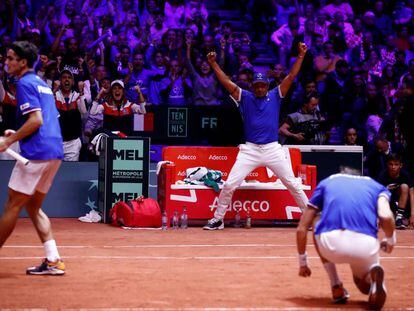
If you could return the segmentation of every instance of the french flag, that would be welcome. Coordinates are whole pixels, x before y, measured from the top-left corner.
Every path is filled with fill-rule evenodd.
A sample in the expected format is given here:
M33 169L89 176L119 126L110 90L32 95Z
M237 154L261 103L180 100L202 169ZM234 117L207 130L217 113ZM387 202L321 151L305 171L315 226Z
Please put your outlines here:
M154 113L152 112L148 112L145 114L134 114L134 131L148 131L150 132L154 130Z

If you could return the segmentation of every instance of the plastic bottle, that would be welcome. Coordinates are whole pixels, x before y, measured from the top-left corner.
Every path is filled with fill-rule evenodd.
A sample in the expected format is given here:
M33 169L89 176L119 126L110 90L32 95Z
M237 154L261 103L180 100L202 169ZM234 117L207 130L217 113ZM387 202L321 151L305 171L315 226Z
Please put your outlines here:
M234 226L235 228L239 228L241 227L240 220L241 219L240 214L240 210L238 209L236 210L235 219Z
M302 181L303 186L304 185L307 184L306 167L305 165L300 165L298 173L298 177L300 177Z
M168 223L167 213L165 209L162 214L162 230L167 230L167 221Z
M245 228L248 229L252 228L251 227L251 222L250 209L247 209L246 220Z
M175 210L172 218L172 228L174 229L178 229L179 227L179 219L178 212L179 211Z
M185 206L183 207L183 211L181 215L181 221L180 228L183 229L187 229L188 227L188 219L187 210Z

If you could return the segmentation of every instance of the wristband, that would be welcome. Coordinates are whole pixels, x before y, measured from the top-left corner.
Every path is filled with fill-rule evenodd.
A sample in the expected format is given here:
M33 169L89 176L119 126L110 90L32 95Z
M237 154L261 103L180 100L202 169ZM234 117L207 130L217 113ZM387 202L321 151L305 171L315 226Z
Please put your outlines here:
M397 241L396 236L396 231L394 230L392 237L386 237L382 240L384 241L389 245L393 246L395 245Z
M307 257L307 253L305 252L304 254L300 254L298 255L299 259L299 263L300 267L308 266Z

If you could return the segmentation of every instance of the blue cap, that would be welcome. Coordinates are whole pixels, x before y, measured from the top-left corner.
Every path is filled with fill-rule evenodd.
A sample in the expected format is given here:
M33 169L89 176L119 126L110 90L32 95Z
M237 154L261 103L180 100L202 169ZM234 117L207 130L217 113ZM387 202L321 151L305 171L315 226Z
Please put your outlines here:
M264 83L268 84L269 83L268 79L265 74L258 72L256 72L253 77L253 79L252 84L259 83Z

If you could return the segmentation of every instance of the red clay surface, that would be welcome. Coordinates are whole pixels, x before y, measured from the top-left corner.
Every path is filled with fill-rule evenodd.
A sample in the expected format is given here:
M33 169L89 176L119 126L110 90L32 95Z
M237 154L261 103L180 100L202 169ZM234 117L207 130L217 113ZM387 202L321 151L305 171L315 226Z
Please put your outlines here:
M330 304L330 289L328 279L312 245L307 248L313 276L307 279L299 278L294 228L260 228L244 229L226 228L222 231L209 232L195 226L186 230L151 231L137 230L125 230L102 224L81 223L73 219L51 219L59 250L67 265L67 275L58 277L44 276L25 276L26 267L38 264L43 256L43 249L30 222L26 219L21 219L14 233L0 252L0 308L94 309L115 308L135 308L139 310L244 310L362 309L366 308L366 296L360 293L353 283L349 267L345 265L338 266L338 271L351 297L347 305L339 306ZM382 263L385 269L388 294L385 309L406 309L414 307L414 297L411 286L414 281L414 231L398 231L398 247L389 255L382 254Z

